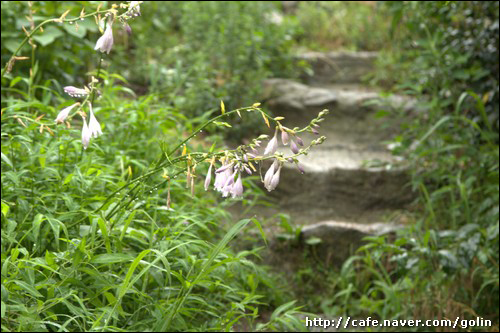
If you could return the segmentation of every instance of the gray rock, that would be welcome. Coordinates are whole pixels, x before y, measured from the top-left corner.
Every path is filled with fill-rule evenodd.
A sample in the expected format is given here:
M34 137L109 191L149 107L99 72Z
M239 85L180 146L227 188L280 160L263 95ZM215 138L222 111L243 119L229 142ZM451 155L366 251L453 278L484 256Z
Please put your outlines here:
M323 253L328 260L328 263L339 265L343 262L359 248L363 243L363 238L369 236L375 236L392 233L401 228L403 226L379 222L381 223L362 224L349 222L329 221L325 221L305 226L301 231L301 236L304 241L314 238L322 240L319 245Z

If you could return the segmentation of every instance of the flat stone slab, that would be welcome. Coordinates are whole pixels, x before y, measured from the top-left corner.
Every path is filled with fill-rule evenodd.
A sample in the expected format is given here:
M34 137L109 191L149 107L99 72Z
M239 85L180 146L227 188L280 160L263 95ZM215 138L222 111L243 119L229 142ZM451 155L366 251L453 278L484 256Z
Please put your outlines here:
M349 222L335 221L324 221L304 226L301 230L301 234L304 239L315 237L320 239L325 243L339 244L344 241L350 241L345 238L355 237L376 236L393 232L404 227L400 225L391 224L384 222L380 222L365 224Z
M264 81L264 99L267 100L266 105L278 114L283 113L299 115L309 118L323 109L327 108L335 115L340 115L360 118L371 112L382 109L410 111L416 109L416 101L403 96L393 95L382 99L380 92L356 85L349 84L339 85L327 85L320 87L311 86L287 79L273 78Z
M338 265L345 261L351 255L364 243L363 238L369 236L377 236L394 232L404 226L381 222L377 223L363 224L350 222L332 221L323 221L305 226L301 229L301 238L306 243L314 238L322 241L316 246L320 246L322 255L331 263Z

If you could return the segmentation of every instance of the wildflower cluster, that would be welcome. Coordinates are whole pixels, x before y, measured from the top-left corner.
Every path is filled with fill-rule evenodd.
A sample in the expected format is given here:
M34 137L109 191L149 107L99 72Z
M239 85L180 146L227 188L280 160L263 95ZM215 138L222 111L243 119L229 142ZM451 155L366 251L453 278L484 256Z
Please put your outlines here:
M74 98L85 98L82 103L78 102L60 111L55 120L57 124L66 122L68 129L70 125L66 119L70 116L70 112L77 107L74 114L78 113L82 118L83 122L82 131L82 145L86 150L92 137L96 138L102 134L101 126L95 116L92 108L92 104L95 94L100 95L100 92L95 87L98 82L96 78L92 77L91 83L87 86L80 88L69 86L64 87L64 92ZM102 18L100 14L96 15L96 19L102 32L101 24L106 26L102 35L97 41L94 50L98 50L104 53L109 54L113 46L114 41L113 36L113 23L118 20L122 23L125 30L130 36L131 29L127 22L134 17L140 16L140 5L143 1L132 1L127 4L125 3L120 4L120 8L125 8L126 10L123 14L119 15L117 10L118 6L114 4L110 10ZM88 103L89 113L89 121L86 120L87 116L82 107ZM80 19L83 20L85 15L84 10L80 14ZM61 23L63 16L60 20Z
M262 179L262 173L261 178L265 188L269 191L275 190L279 182L281 169L285 163L290 163L295 164L301 173L305 172L303 168L298 162L297 157L303 154L307 154L308 150L313 146L322 143L326 138L323 136L313 141L306 147L303 141L297 134L304 131L308 131L318 135L319 122L320 123L329 110L323 110L318 114L317 118L313 119L309 125L301 130L297 128L290 129L282 125L279 121L285 119L282 117L273 118L277 124L274 135L267 144L262 154L258 153L263 139L267 139L268 135L262 135L247 146L240 146L234 151L226 151L219 159L222 165L215 170L215 177L214 186L215 190L221 193L223 197L239 198L243 196L242 174L246 173L251 175L259 170L260 174L265 160L274 160ZM278 152L278 132L281 132L281 140L284 146L290 145L290 149L294 155L286 157L282 152ZM206 191L211 183L213 167L216 161L216 157L212 157L204 185ZM299 150L298 146L303 147Z

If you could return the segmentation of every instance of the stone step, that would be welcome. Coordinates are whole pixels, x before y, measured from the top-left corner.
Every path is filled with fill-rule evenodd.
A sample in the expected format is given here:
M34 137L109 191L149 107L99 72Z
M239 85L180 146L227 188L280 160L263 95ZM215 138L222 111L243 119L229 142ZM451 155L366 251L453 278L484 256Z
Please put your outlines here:
M264 228L268 237L266 245L262 240L259 246L267 246L266 253L262 256L264 263L275 268L279 272L292 275L303 265L301 261L306 260L304 253L311 253L311 249L315 254L316 260L322 261L325 265L339 267L348 258L355 253L358 248L366 243L365 237L382 236L393 237L398 230L403 228L404 224L377 222L366 224L328 220L302 226L298 238L295 234L279 232L275 230L269 230L265 225ZM250 240L260 239L260 231L250 228L238 243L236 248L240 251L251 249L256 243L246 241L245 237Z
M300 83L289 79L273 78L264 81L264 100L266 100L266 105L276 113L286 112L288 116L301 117L307 121L319 111L325 108L327 108L337 116L344 116L357 118L361 118L374 111L382 109L389 110L400 110L408 112L416 110L416 101L405 96L393 95L382 98L379 91L355 84L332 84L316 87Z
M378 52L357 52L342 51L338 52L330 52L326 53L320 52L308 52L298 55L297 59L307 62L310 66L312 73L303 73L301 79L310 85L322 85L332 83L360 83L366 75L373 71L375 62L378 56Z
M265 83L268 96L267 106L277 115L285 116L284 126L305 126L321 109L328 108L330 113L321 124L319 132L327 138L323 144L315 147L308 154L298 158L306 173L302 176L294 166L285 166L281 173L280 184L274 194L281 207L287 209L294 219L307 218L312 222L328 218L371 221L385 215L387 211L400 208L412 200L413 195L407 186L409 178L405 168L398 166L400 162L391 154L386 141L393 138L398 132L400 124L394 119L387 117L376 117L377 110L404 110L408 112L414 108L415 102L400 96L381 98L378 92L356 85L331 85L323 87L313 87L292 81L281 79L271 79ZM301 133L300 136L306 144L317 137L311 133ZM288 147L280 146L279 150L289 155L290 151Z
M285 166L281 171L279 187L271 194L279 203L280 209L289 214L296 223L303 224L308 224L324 219L341 219L357 221L364 223L376 220L388 219L391 212L401 208L412 201L414 194L408 186L409 178L406 170L362 169L352 169L334 168L318 171L308 171L304 174L300 174L295 168Z
M336 221L331 220L329 221L324 221L305 226L301 230L301 242L317 244L320 248L323 258L328 260L327 264L340 265L350 256L354 254L357 249L364 243L364 238L370 236L377 236L395 233L399 229L403 228L403 225L383 222L379 222L366 224ZM315 242L319 239L319 243Z

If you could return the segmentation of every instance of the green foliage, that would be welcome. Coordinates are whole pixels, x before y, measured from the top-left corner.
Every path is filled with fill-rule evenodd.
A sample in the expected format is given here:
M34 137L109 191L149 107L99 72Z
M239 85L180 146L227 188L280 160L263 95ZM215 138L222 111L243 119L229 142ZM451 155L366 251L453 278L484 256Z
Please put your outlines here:
M83 83L77 81L78 74L88 69L91 64L96 62L98 56L92 51L95 45L92 41L98 36L98 29L93 18L88 18L75 24L49 24L44 31L40 31L34 35L34 41L39 47L36 57L37 72L33 79L35 83L43 82L54 79L61 80L61 85L74 85ZM29 31L31 24L28 18L32 17L35 26L46 20L59 17L66 10L70 10L69 18L77 17L82 9L82 4L77 2L41 1L33 2L31 7L27 1L2 1L2 7L1 22L2 34L1 38L2 66L7 62L12 54L16 51L21 39L25 37L22 27ZM23 76L33 65L34 58L29 44L27 42L21 50L20 56L26 56L32 58L31 60L17 61L13 69L14 76ZM94 7L87 3L87 11ZM51 49L59 52L47 52Z
M188 116L199 116L210 105L218 105L222 99L229 110L252 104L261 98L262 79L272 76L290 76L293 62L290 51L293 26L287 22L280 25L271 22L268 16L276 8L273 2L248 2L242 1L220 2L215 1L201 2L180 2L158 3L153 2L144 7L143 16L153 18L149 20L138 20L133 28L133 42L124 49L122 60L129 61L125 55L132 55L133 66L116 59L116 65L120 68L127 68L122 75L131 78L133 84L147 86L149 91L158 94L172 105ZM255 129L258 117L253 121L245 121L245 125L237 118L233 119L237 126L228 132L237 140L241 138L241 132Z
M187 155L180 156L184 137L189 151L211 151L191 155L199 162L212 156L214 149L221 147L222 135L201 133L200 126L208 126L215 110L203 104L193 117L178 111L178 106L160 93L137 96L130 88L126 75L114 74L116 56L112 55L99 66L86 64L89 59L100 60L93 48L98 35L83 32L78 36L66 30L72 25L49 22L33 36L34 43L17 55L30 55L29 61L16 61L11 71L2 72L2 244L2 331L148 331L228 331L243 325L258 329L275 330L299 330L304 328L297 314L300 308L284 293L275 278L250 261L258 251L232 251L228 245L241 231L253 225L262 232L262 227L257 220L243 220L233 224L226 208L232 201L218 202L213 193L203 191L201 182L197 181L192 195L186 188L185 172ZM92 140L87 150L83 149L80 142L82 123L79 116L73 119L70 126L53 122L60 110L74 103L67 100L60 89L84 77L86 71L89 78L80 82L88 84L91 76L98 77L100 96L91 102L105 134ZM8 38L19 45L24 37L19 31L20 13L31 13L25 3L2 2L2 66L10 60ZM47 3L34 4L41 18L33 18L36 23L44 18L59 17L68 8L73 15L81 12L80 4ZM244 202L250 204L260 197L260 191L253 185L245 194ZM274 311L269 321L256 323L263 311ZM244 117L251 113L244 110L256 110L257 106L240 110ZM88 11L96 6L90 2L83 2ZM202 163L196 175L206 174ZM169 194L173 200L170 208L167 200ZM85 32L98 31L95 25ZM228 109L228 117L237 111ZM163 170L170 182L160 175Z
M382 49L390 44L389 32L389 23L386 18L388 10L378 2L338 1L301 1L296 12L296 17L299 28L295 37L300 45L312 50L321 51L327 51L340 49L358 51L372 51Z

